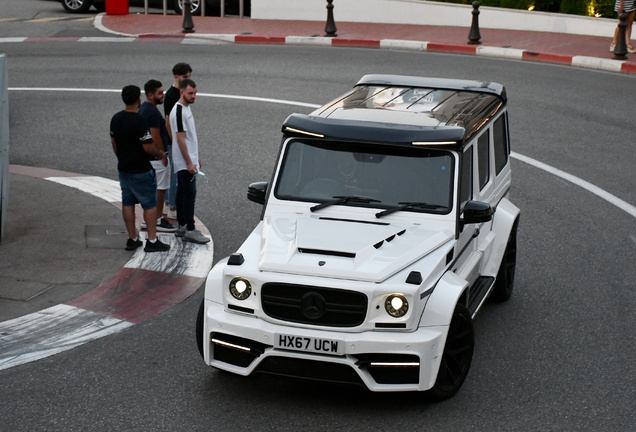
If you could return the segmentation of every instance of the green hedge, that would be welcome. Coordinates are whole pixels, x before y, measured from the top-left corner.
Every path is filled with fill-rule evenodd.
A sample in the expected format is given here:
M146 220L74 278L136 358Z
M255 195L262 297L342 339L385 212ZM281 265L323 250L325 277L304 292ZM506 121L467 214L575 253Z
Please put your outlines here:
M555 12L567 14L590 16L597 14L604 17L613 18L617 18L617 14L614 11L615 0L482 0L479 5L486 6L527 10L532 7L537 11ZM433 0L442 2L462 4L472 4L472 0Z

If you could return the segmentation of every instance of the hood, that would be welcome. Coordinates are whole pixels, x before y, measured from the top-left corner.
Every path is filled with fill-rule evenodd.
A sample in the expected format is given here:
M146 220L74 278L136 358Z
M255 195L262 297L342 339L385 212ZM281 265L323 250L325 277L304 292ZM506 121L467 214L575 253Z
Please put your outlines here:
M374 282L380 282L430 253L453 238L452 233L447 230L431 230L418 225L404 223L400 224L360 220L339 219L314 216L298 217L298 214L275 214L264 219L259 260L259 270L264 271L280 272L313 276L338 278Z

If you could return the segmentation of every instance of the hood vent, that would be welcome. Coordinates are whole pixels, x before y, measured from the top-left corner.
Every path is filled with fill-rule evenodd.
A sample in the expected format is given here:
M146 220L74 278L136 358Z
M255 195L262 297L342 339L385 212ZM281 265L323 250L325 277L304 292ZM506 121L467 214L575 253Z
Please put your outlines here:
M395 234L390 236L384 240L381 241L373 245L375 249L379 249L384 243L386 240L386 242L390 242L394 239L396 235L398 236L402 236L405 232L407 230L403 230Z
M335 256L349 258L355 258L356 254L355 253L336 251L324 250L304 248L298 248L298 252L303 253L316 254L320 255Z

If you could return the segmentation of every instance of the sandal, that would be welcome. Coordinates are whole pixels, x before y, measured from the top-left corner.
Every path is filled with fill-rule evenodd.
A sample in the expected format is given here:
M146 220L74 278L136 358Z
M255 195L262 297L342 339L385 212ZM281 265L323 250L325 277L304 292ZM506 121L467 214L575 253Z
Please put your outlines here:
M627 52L631 54L636 53L636 49L630 44L628 44L627 47Z
M615 43L612 43L610 46L609 50L610 52L614 52L616 45Z

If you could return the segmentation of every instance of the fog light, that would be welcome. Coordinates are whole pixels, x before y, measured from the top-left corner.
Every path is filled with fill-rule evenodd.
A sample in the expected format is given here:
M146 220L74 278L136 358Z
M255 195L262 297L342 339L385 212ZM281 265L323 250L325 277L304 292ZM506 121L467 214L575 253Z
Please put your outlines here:
M409 307L408 302L404 296L400 294L393 294L388 296L385 302L385 308L388 314L394 317L403 317L407 312Z
M246 279L237 277L232 280L229 285L229 289L232 296L238 300L244 300L250 297L252 291L250 282Z

